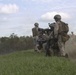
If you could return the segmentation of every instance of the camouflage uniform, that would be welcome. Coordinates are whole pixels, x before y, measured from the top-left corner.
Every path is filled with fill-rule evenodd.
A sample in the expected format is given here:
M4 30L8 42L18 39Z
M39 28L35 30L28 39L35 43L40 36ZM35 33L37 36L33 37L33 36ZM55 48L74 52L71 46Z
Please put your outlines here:
M60 55L63 56L65 56L65 44L62 39L62 34L61 36L62 33L60 32L63 32L62 24L61 17L60 15L55 15L54 18L56 22L55 25L54 30L54 34L55 38L58 38L58 46L60 51Z
M36 27L32 28L33 39L34 41L34 50L37 51L38 51L37 45L38 35L38 27L39 29L38 25L40 24L36 23L33 25Z
M37 39L38 44L38 48L40 51L41 52L45 50L45 47L44 49L45 45L45 44L47 40L47 36L44 32L43 34L43 31L39 31L38 36L38 41Z

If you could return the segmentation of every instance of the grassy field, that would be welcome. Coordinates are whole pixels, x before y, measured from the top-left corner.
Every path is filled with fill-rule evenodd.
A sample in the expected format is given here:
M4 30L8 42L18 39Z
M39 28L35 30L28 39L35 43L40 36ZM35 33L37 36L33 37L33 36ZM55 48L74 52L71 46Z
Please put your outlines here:
M36 53L32 50L27 50L29 51L25 51L17 52L5 55L1 55L0 58L0 75L76 75L76 64L69 60L69 59L58 57L46 57L45 58L44 53Z

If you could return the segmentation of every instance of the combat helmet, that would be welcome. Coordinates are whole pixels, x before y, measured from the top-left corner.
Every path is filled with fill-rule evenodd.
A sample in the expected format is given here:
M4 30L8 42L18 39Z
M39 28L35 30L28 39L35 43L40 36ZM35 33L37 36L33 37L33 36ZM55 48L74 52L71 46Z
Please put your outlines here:
M37 23L34 23L34 25L38 27L39 23L35 22Z
M57 20L61 20L61 16L58 14L54 16L54 19Z

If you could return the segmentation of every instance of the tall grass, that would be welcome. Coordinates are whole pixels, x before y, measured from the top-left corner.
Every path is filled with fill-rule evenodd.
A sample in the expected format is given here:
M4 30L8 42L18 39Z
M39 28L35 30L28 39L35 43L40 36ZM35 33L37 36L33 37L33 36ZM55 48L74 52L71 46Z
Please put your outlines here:
M27 51L25 51L13 53L6 55L4 55L0 56L0 75L76 75L76 64L75 64L68 59L59 57L46 57L45 58L44 53L36 53L31 50Z

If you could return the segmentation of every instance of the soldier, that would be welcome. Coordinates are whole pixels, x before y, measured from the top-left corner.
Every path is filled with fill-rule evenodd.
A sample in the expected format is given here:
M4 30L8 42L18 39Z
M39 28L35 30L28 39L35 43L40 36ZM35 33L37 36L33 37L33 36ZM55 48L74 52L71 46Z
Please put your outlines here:
M47 40L48 37L45 31L45 29L41 29L41 31L39 31L38 38L38 46L39 44L38 49L41 51L45 51L45 44Z
M54 35L55 39L58 39L57 43L58 41L58 45L60 52L60 56L67 56L68 58L68 56L65 52L65 43L69 38L69 36L67 34L69 30L68 26L69 25L61 21L61 16L59 15L55 15L54 17L55 23L56 21L54 28Z
M55 38L54 37L54 29L55 23L51 23L51 25L49 22L48 24L50 28L50 30L47 40L45 47L46 52L46 56L49 56L56 55L56 51L58 51L57 48L58 50L57 42Z
M37 45L38 33L39 24L37 23L35 23L34 26L34 28L32 28L32 32L34 41L34 50L37 51L38 51Z

